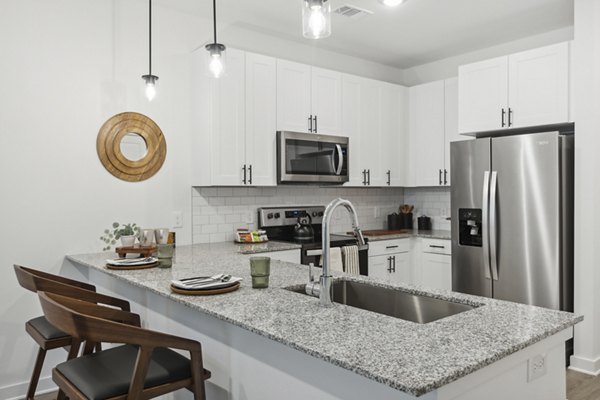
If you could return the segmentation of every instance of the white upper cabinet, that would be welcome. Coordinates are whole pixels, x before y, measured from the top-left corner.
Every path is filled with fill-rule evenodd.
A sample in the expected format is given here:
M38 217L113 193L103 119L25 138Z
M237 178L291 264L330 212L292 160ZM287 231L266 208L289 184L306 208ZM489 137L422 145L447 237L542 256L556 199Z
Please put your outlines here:
M459 134L458 123L458 117L459 113L458 106L458 78L445 79L445 82L445 154L444 171L445 185L451 185L450 174L451 155L450 152L450 143L456 141L470 140L474 138L472 137Z
M509 105L511 113L511 127L522 127L560 123L569 121L569 42L558 44L516 54L509 56Z
M445 128L445 84L443 80L416 86L410 88L410 116L411 168L411 178L413 186L438 186L444 184Z
M407 177L409 148L407 116L408 114L408 89L402 86L383 82L380 85L380 108L381 130L381 161L382 167L381 171L384 179L383 186L406 186Z
M508 57L502 57L459 67L459 132L464 133L500 129L507 125L508 101L508 86L507 82L508 72Z
M246 53L246 133L245 137L246 149L245 155L247 172L247 184L261 186L269 186L276 185L276 109L276 58L250 53Z
M553 45L459 67L459 132L464 133L477 132L570 122L569 113L569 42Z
M309 132L312 123L311 119L311 67L308 65L282 60L277 60L277 130L284 131Z
M341 126L342 122L342 81L341 74L334 71L312 67L311 70L311 107L313 119L313 132L328 135L342 135L342 130Z
M360 186L364 185L364 176L361 169L363 151L360 150L361 138L361 130L363 113L361 111L363 102L364 78L346 74L342 75L342 113L343 117L342 122L342 130L349 139L349 181L344 185L349 186Z
M227 73L218 79L211 78L203 75L194 77L193 106L198 110L197 117L193 123L195 133L193 137L193 186L233 186L254 185L267 186L276 184L276 159L275 139L276 105L276 68L275 59L229 48L227 59ZM204 48L193 53L193 62L195 70L201 70L205 59Z
M361 110L360 139L358 148L354 150L361 152L360 158L361 164L359 168L365 186L383 186L384 181L382 169L381 158L382 147L383 147L381 130L382 122L380 117L381 103L380 89L379 82L369 79L363 79L363 86L361 94Z
M342 82L341 73L288 61L277 60L277 130L311 133L318 133L328 135L340 135L342 122Z

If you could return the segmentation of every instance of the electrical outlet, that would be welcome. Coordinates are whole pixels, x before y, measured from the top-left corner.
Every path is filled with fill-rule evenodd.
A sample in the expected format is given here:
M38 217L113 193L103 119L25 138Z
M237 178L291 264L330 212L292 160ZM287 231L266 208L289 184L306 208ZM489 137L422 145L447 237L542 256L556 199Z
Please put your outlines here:
M539 354L528 360L528 382L539 378L545 375L547 371L546 362L546 354Z
M181 211L174 211L173 214L173 228L182 228L183 226L183 215Z

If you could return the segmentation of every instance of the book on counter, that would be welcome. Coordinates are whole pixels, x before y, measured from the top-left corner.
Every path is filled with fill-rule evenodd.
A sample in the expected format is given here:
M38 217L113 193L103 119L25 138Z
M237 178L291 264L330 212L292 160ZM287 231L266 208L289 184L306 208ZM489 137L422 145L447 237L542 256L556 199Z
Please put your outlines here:
M238 229L236 232L235 241L239 243L256 243L267 242L268 238L265 230L256 230L252 231L247 229Z

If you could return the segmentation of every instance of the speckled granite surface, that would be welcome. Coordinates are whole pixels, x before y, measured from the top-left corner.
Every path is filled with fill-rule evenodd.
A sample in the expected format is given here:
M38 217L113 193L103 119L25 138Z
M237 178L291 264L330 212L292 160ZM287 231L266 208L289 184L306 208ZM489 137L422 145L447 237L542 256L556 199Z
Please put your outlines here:
M173 268L123 271L105 269L105 259L113 257L113 253L104 253L67 256L70 261L98 270L134 285L147 289L197 310L211 315L401 391L417 396L425 394L573 325L583 319L572 314L439 290L435 291L414 286L394 286L402 290L479 306L475 309L423 325L342 305L324 309L318 305L318 299L285 290L286 287L299 286L307 281L307 267L283 262L272 261L269 289L252 289L250 283L248 256L240 253L240 248L231 243L177 247ZM236 292L218 296L197 297L172 294L169 288L169 280L201 275L211 275L223 272L243 277L242 287ZM379 286L391 286L365 277L344 277L356 281L370 281Z
M300 249L302 245L291 243L282 242L276 241L268 241L270 242L259 244L235 244L236 248L233 250L243 254L253 254L276 251L280 251Z
M378 235L374 236L366 235L365 236L370 242L378 241L398 239L414 237L430 238L435 239L440 239L451 240L451 231L447 230L435 230L425 231L411 230L407 230L406 233L398 233L386 235Z

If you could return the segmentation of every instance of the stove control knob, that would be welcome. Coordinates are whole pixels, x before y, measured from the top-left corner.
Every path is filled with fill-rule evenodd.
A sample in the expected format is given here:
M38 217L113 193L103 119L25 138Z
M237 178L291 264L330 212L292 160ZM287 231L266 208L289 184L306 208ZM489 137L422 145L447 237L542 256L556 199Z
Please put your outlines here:
M313 213L312 211L312 217L317 217L318 216L318 212L314 211Z
M267 219L273 219L273 214L272 213L268 213L267 215Z
M324 212L319 212L318 215L320 217L322 217L324 214Z
M276 219L280 218L280 213L275 213L274 216L275 220Z

